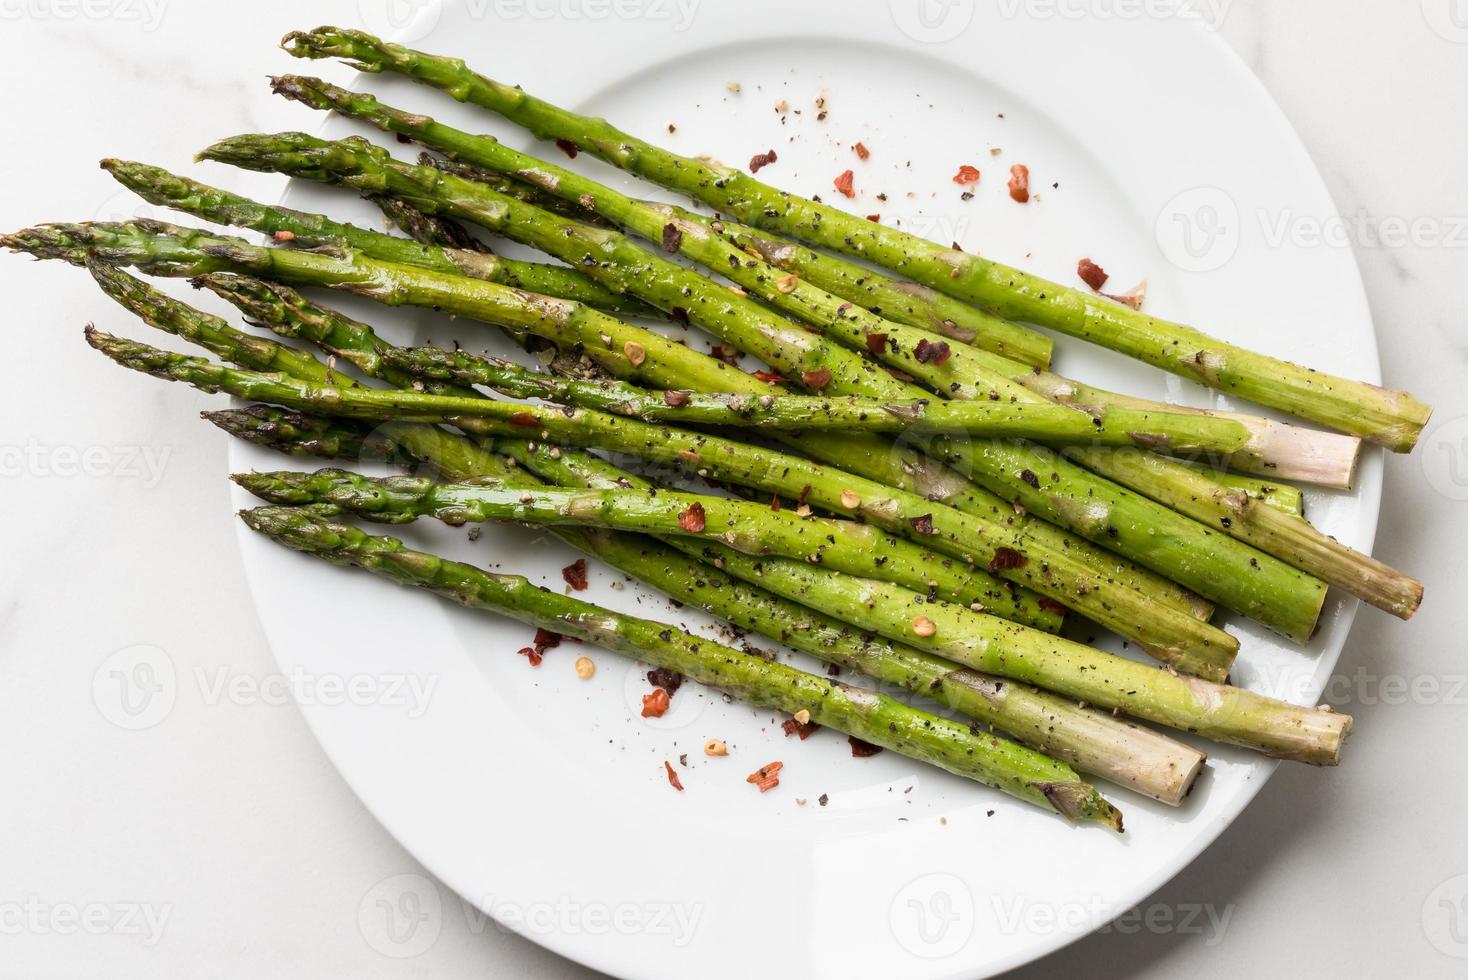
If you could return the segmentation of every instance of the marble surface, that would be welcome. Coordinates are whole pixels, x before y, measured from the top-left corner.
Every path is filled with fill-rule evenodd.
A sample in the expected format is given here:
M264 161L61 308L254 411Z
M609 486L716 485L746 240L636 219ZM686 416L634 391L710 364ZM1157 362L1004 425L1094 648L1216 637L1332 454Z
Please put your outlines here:
M464 910L445 888L435 942L406 960L363 911L423 873L343 786L282 691L247 596L225 502L224 444L192 417L205 395L130 380L86 350L78 335L83 324L124 325L72 271L3 256L5 380L0 396L0 768L0 977L314 976L518 976L557 978L591 975ZM1468 138L1460 122L1468 75L1468 16L1459 0L1343 4L1335 0L1197 0L1291 118L1322 170L1344 219L1341 247L1355 248L1378 325L1385 378L1435 404L1438 412L1416 456L1390 459L1376 554L1429 582L1425 610L1409 625L1364 611L1343 656L1331 700L1358 718L1347 766L1334 773L1287 767L1208 853L1117 925L1020 972L1037 978L1070 969L1101 977L1367 975L1460 976L1468 966L1468 846L1460 827L1468 796L1460 739L1468 718L1464 532L1468 527L1468 329L1452 293L1468 265ZM301 126L300 112L266 95L263 75L289 63L270 51L284 30L302 25L299 4L261 0L244 7L149 0L18 0L0 3L0 73L8 137L0 148L0 226L131 213L133 206L89 160L104 152L183 168L194 150L225 132ZM158 718L129 714L115 684L140 664L173 665L177 695ZM313 2L306 20L382 24L383 2ZM240 174L233 187L270 199L278 179ZM1120 10L1126 3L1058 3L1061 11Z

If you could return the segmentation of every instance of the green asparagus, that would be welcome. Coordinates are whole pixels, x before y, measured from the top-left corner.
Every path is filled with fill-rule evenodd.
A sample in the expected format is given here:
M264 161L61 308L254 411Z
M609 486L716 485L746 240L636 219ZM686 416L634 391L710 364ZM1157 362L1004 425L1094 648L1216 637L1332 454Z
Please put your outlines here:
M892 698L814 675L692 635L662 623L627 616L537 587L520 576L499 575L408 548L396 539L376 537L302 509L262 508L240 514L246 525L285 546L336 564L361 568L401 584L421 587L472 608L494 611L539 628L551 630L678 673L756 705L794 713L805 711L814 722L996 788L1074 820L1098 822L1120 831L1122 814L1067 766L1017 744L972 731L964 725L911 708Z
M1414 446L1432 410L1407 394L1328 375L1237 347L1187 327L1031 275L980 256L937 245L919 237L774 188L730 167L670 153L614 128L605 121L575 114L469 70L462 61L427 55L356 32L329 28L288 35L282 44L288 52L301 57L339 57L366 71L396 71L501 115L545 139L566 140L612 164L677 191L687 193L746 224L769 229L872 262L1008 319L1031 322L1106 346L1182 376L1404 452Z

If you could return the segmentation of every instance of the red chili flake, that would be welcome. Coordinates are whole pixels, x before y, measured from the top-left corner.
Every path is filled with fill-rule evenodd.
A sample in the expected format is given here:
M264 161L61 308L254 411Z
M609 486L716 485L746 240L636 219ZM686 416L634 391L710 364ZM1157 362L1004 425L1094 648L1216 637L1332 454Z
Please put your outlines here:
M854 151L861 160L867 160L870 156L870 151L863 143L857 142L853 147Z
M987 567L991 573L1022 567L1027 564L1027 558L1015 549L1004 547L998 547Z
M557 139L554 144L570 158L573 159L579 154L579 146L573 141L565 139Z
M293 241L296 237L295 233L287 230L279 230L273 233L273 239L278 242L288 242Z
M954 183L961 185L969 185L976 184L980 179L981 173L977 168L966 164L959 167L958 171L952 179Z
M1048 597L1041 596L1037 600L1037 605L1044 610L1059 615L1064 616L1070 612L1069 608L1055 600Z
M668 709L670 704L670 698L668 692L660 687L643 696L642 703L641 716L645 718L652 717L662 717Z
M676 390L664 390L663 395L665 403L671 407L681 407L687 404L690 399L688 393Z
M858 758L870 757L881 752L882 748L852 736L848 736L848 740L851 747L852 756Z
M1026 203L1030 200L1029 183L1029 172L1028 167L1022 164L1016 164L1011 167L1011 175L1008 185L1009 193L1012 199L1019 203Z
M880 213L875 213L866 215L866 220L875 223L879 223L881 219Z
M827 368L819 368L802 374L802 381L806 387L817 390L824 388L832 381L832 373Z
M909 519L909 523L917 533L925 535L932 535L936 533L933 524L933 515L930 513Z
M802 741L806 739L821 727L816 722L807 722L803 724L792 718L782 722L782 730L787 737L798 734Z
M767 152L754 155L751 159L749 165L749 169L750 173L756 173L765 166L775 163L778 159L776 152L773 148Z
M930 363L935 365L942 365L951 357L952 351L949 345L944 342L931 342L925 338L918 342L914 350L914 357L920 363Z
M1094 291L1099 291L1108 280L1109 276L1104 269L1088 258L1083 258L1078 263L1077 272L1080 278Z
M512 425L530 428L536 428L539 424L538 419L531 413L522 411L512 414L509 420Z
M527 646L522 648L518 651L519 654L528 658L529 662L532 667L537 667L543 662L543 657L541 653L537 651L532 647Z
M834 182L835 189L848 198L854 198L855 194L853 189L854 175L853 171L848 169L835 178Z
M562 575L567 584L577 591L585 590L588 586L587 571L587 563L585 559L579 559L562 569Z
M677 692L684 680L683 675L665 668L655 668L647 672L646 678L652 686L664 690L670 697Z
M662 228L662 245L665 251L671 254L676 254L680 249L682 237L681 231L676 224L670 222Z
M774 512L780 512L781 506L779 495L776 494L771 497L771 510Z
M736 366L741 353L734 347L720 343L720 344L711 345L710 352L712 356L731 366Z
M779 785L779 773L783 768L783 762L777 761L765 765L748 776L746 782L757 785L762 793Z
M867 333L865 340L866 348L871 354L878 355L885 351L889 336L884 333Z
M664 763L668 781L675 790L682 792L684 788L677 774L669 762L666 759Z
M753 377L768 384L784 384L788 379L777 373L769 372L760 370L753 372Z
M810 484L806 484L802 489L797 498L797 506L804 506L807 497L813 488Z
M695 534L703 532L706 526L705 510L699 502L694 502L691 506L679 514L678 521L680 528L689 533Z
M537 628L533 642L536 651L543 654L546 650L558 647L564 638L562 635L542 628Z

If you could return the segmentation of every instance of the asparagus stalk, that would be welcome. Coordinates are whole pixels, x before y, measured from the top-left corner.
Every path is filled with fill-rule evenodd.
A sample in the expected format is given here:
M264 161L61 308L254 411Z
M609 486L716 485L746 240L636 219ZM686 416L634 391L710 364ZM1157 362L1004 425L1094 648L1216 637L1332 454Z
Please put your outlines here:
M1223 458L1214 457L1213 463L1279 480L1292 479L1347 490L1353 483L1361 442L1357 437L1293 426L1262 417L1172 405L1119 394L1079 383L1008 357L989 353L976 358L983 369L1025 387L1051 401L1093 413L1120 406L1145 411L1172 411L1231 419L1247 427L1252 434L1248 446ZM865 267L724 219L713 219L679 208L672 210L681 219L701 222L747 251L760 255L767 263L848 301L867 306L887 319L927 328L967 344L971 330L954 318L967 310L980 317L989 315L918 284L887 278ZM941 301L942 305L934 310L929 304Z
M993 787L1074 820L1095 821L1120 831L1121 814L1070 768L1013 742L972 732L968 727L909 707L889 697L811 674L686 633L663 623L631 617L543 589L518 576L500 575L410 549L395 539L374 537L311 512L285 508L263 508L240 514L246 525L287 547L344 566L358 567L399 583L424 588L469 607L497 612L522 622L576 638L680 674L751 703L793 713L805 710L815 722Z
M795 377L821 376L837 366L840 377L861 376L851 389L884 397L921 396L921 390L902 384L840 350L813 343L809 335L756 303L732 294L699 275L641 250L615 233L556 218L505 197L500 227L599 277L616 289L634 289L665 308L676 319L690 319L744 348L757 347ZM769 388L728 366L643 329L611 319L584 316L574 308L540 303L537 319L504 307L503 298L472 291L450 280L411 276L403 270L381 270L381 288L371 294L386 303L412 302L505 325L512 332L529 330L564 347L579 344L607 372L690 390L770 393ZM801 450L872 478L918 492L977 515L1007 521L1017 520L1009 502L912 452L899 450L875 438L844 434L834 439L807 434L797 440ZM1106 581L1138 591L1206 620L1213 610L1210 603L1159 575L1124 561L1076 536L1040 522L1032 522L1034 537L1091 565ZM184 194L170 191L174 178L160 180L155 197L210 218L191 203L213 189ZM381 151L351 142L334 146L345 156L360 160L358 152L382 156ZM644 363L635 367L626 357L633 350L645 353ZM301 137L287 142L320 148L324 144ZM381 181L367 180L365 188L380 187ZM312 168L307 176L323 176Z
M1304 495L1300 489L1292 485L1204 467L1198 467L1209 479L1228 490L1241 491L1289 516L1304 519L1305 515Z
M1020 739L1024 743L1174 806L1180 804L1202 767L1202 754L1157 734L1030 687L982 675L904 646L854 636L846 625L791 601L730 578L706 565L635 536L562 528L555 532L568 543L685 602L822 659L924 695ZM206 418L239 437L292 454L416 459L454 480L491 478L511 486L538 487L539 480L466 440L433 430L428 440L418 427L383 426L370 430L354 423L287 412L272 406L256 405L244 410L205 413ZM208 346L220 356L237 362L267 363L306 379L329 376L319 361L266 356L273 342L247 336L116 271L93 265L94 275L111 296L151 324ZM615 485L635 479L579 453L539 449L542 467L558 467L561 478L583 486L583 472ZM231 296L260 294L235 280ZM534 459L525 443L511 439L508 444ZM333 319L331 311L317 310L320 320ZM357 334L371 336L370 328L359 324ZM819 582L807 594L820 595Z
M1077 611L1117 621L1152 653L1180 670L1223 679L1238 641L1180 612L1143 601L1133 592L1096 588L1092 576L1061 553L1039 561L1026 552L1028 538L1008 527L989 525L905 491L767 449L585 410L561 410L486 401L473 409L474 415L456 416L453 424L479 435L519 437L540 433L540 438L632 453L654 462L696 468L699 474L764 491L803 499L833 512L861 518L916 542L970 562L976 553L989 556L990 570L1060 601L1063 595ZM117 338L88 327L87 341L123 366L200 388L270 402L295 410L371 418L385 400L397 405L453 404L456 409L473 400L404 392L387 392L316 385L278 376L236 370Z
M387 195L369 195L367 199L381 210L387 221L414 241L428 247L487 253L493 252L485 243L475 237L462 225L450 219L427 213L407 202Z
M1312 636L1326 594L1323 582L1228 536L1212 533L1196 520L1118 486L1060 458L1027 445L984 441L942 446L936 450L998 496L1154 570L1205 597L1239 611L1300 643ZM947 351L940 336L883 320L797 280L779 283L764 263L744 255L701 224L677 221L666 209L650 208L572 173L507 150L494 142L382 106L371 98L331 89L334 106L349 101L393 129L409 131L438 147L473 156L475 163L510 168L521 178L539 172L545 188L592 203L598 212L650 236L661 227L665 243L757 290L768 301L844 335L846 342L902 352L892 359L954 397L987 398L997 394L1043 400L1023 389L969 368L967 359L923 357L937 344ZM253 168L384 185L426 207L446 207L454 216L500 225L508 207L487 189L455 177L396 162L376 148L362 142L331 144L298 134L239 137L217 143L201 155ZM309 98L330 88L306 79L276 80ZM780 356L765 336L740 339L768 361Z
M382 355L388 364L415 375L468 385L487 385L514 397L537 398L675 424L807 430L843 429L888 432L959 433L992 438L1028 438L1058 445L1134 446L1158 438L1223 445L1237 444L1248 437L1241 427L1224 426L1207 431L1196 428L1192 419L1173 428L1180 416L1110 412L1097 418L1048 404L1022 406L997 402L948 402L923 399L887 401L851 396L816 397L775 394L710 394L681 391L650 391L623 382L566 380L528 373L502 360L431 348L389 351Z
M1176 374L1406 453L1413 447L1432 410L1407 394L1324 374L1217 340L1191 327L1163 320L975 255L937 245L919 237L774 188L746 174L713 162L679 156L622 132L605 121L576 114L470 71L461 61L422 54L359 32L328 28L288 35L282 44L288 52L300 57L342 57L363 71L396 71L501 115L544 139L566 140L616 166L697 199L749 225L769 229L872 262L1007 319L1031 322L1114 349Z
M134 264L152 273L190 275L226 270L260 272L292 282L344 288L388 302L413 302L482 317L492 307L494 320L545 329L549 334L590 321L611 330L638 330L576 305L528 297L484 283L376 262L337 248L337 255L253 247L242 242L143 220L123 225L68 225L34 228L0 239L0 243L43 257L80 261L86 248L110 261ZM842 441L840 453L807 435L800 445L870 472L897 473L907 494L944 501L930 505L939 513L949 513L948 503L965 502L971 509L958 517L986 528L992 519L1005 537L1023 541L1039 569L1064 568L1070 574L1088 568L1088 577L1070 579L1065 590L1075 595L1070 605L1145 646L1152 640L1165 639L1160 650L1214 647L1225 660L1237 647L1237 641L1220 631L1174 623L1170 610L1186 610L1186 597L1149 588L1150 602L1132 587L1138 571L1109 557L1101 567L1084 542L1054 538L1058 532L1041 522L1020 519L999 501L989 519L965 495L968 487L925 463L920 457L897 454L881 446L864 446L857 440ZM750 380L717 362L703 376L694 373L710 360L644 330L638 334L648 339L649 363L654 349L672 365L679 357L694 358L677 376L699 390L729 387L734 378ZM1172 662L1178 655L1159 651L1158 655ZM1020 572L1012 571L1004 577L1024 579ZM619 364L614 356L605 363L615 369ZM980 553L983 565L993 557ZM1167 609L1154 608L1165 598ZM1206 617L1206 609L1191 612Z
M1297 568L1309 568L1313 574L1380 609L1406 620L1411 618L1420 607L1424 592L1422 583L1365 554L1356 551L1327 536L1301 518L1288 515L1257 500L1244 491L1223 489L1202 473L1185 469L1158 468L1152 455L1134 452L1113 452L1108 454L1110 466L1130 466L1146 473L1146 481L1159 501L1197 515L1212 526L1247 541L1273 555L1282 556ZM1075 446L1067 454L1086 464L1092 450Z
M299 246L341 245L386 262L408 265L450 275L463 276L568 299L599 309L634 315L656 315L655 311L623 293L612 292L573 269L503 258L478 250L430 246L335 221L325 216L260 204L249 199L145 164L106 158L100 164L112 177L151 203L186 211L215 223L250 228Z

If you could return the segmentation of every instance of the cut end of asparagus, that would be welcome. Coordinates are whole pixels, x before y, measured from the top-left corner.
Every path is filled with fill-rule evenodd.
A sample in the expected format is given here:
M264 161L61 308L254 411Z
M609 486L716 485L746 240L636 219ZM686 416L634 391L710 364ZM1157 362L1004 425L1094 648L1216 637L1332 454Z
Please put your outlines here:
M1363 440L1353 436L1282 423L1260 418L1233 416L1251 427L1253 438L1248 455L1254 457L1244 468L1248 471L1278 479L1314 484L1334 489L1349 490L1353 485Z
M1118 833L1124 833L1122 812L1103 798L1095 788L1086 783L1074 782L1036 783L1036 787L1056 811L1071 821L1092 821L1101 823Z

